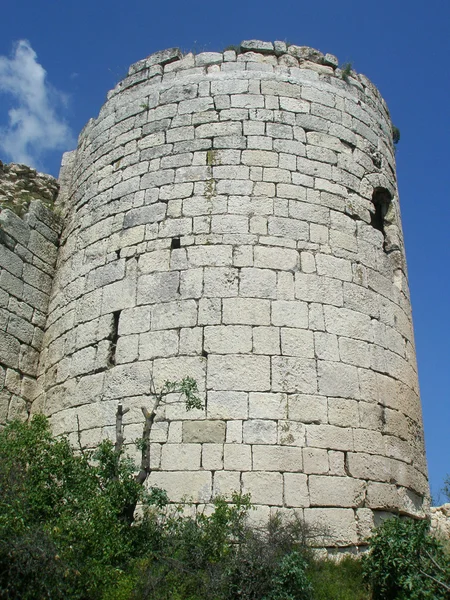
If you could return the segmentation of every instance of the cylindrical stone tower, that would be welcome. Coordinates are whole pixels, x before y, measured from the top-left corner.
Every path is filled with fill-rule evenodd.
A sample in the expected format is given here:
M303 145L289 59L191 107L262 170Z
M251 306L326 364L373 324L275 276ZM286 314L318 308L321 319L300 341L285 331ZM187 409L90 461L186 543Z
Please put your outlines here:
M428 489L410 305L396 183L391 121L384 100L366 77L337 67L336 57L305 47L248 40L236 50L182 56L177 48L159 52L131 66L128 76L111 92L97 119L89 122L80 136L78 149L64 159L59 200L65 221L40 368L40 389L33 408L50 414L55 432L75 435L78 416L83 443L93 446L112 432L117 401L130 408L124 433L130 443L142 433L141 405L149 404L150 386L190 375L197 380L206 409L187 412L179 403L166 408L152 432L150 484L165 488L174 502L190 496L196 504L209 503L214 495L248 491L262 518L281 508L294 509L310 524L326 530L325 546L354 546L362 542L382 511L422 516Z

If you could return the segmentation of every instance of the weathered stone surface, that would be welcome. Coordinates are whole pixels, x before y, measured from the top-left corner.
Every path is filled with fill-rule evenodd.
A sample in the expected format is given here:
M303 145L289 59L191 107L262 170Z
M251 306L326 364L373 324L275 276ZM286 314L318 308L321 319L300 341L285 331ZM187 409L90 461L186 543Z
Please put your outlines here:
M167 380L196 379L204 409L188 411L177 394L159 413L151 437L152 471L150 484L166 488L173 502L190 495L199 504L210 504L213 494L250 491L262 520L277 508L301 510L307 522L322 529L317 545L346 546L363 543L378 511L397 511L420 518L426 505L427 488L417 376L389 119L384 103L368 79L355 73L344 82L335 57L308 47L249 40L235 50L182 55L176 48L158 52L130 67L129 76L112 91L98 118L83 129L78 149L64 158L58 203L64 216L64 231L57 249L62 223L53 213L32 200L23 219L6 208L0 213L0 386L0 425L9 417L43 409L51 415L55 432L76 435L78 414L84 440L92 447L113 429L117 400L132 408L124 419L127 438L139 436L142 419L140 408ZM0 169L0 205L6 196L21 204L32 180L36 195L47 186L51 197L55 184L20 166ZM390 201L381 232L371 224L371 216L380 188Z
M215 443L217 444L225 442L225 436L226 426L224 421L195 421L191 422L183 422L183 442L190 443Z

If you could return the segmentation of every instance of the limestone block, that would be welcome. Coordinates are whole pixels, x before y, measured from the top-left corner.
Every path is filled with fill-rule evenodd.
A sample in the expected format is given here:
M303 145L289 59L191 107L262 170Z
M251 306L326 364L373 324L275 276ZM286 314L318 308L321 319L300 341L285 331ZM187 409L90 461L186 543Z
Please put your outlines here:
M309 393L314 393L317 391L316 386L316 369L314 360L295 357L272 357L272 387L273 391Z
M310 424L306 426L306 441L308 447L313 447L324 448L334 450L353 451L353 435L351 429L323 424L320 425ZM359 475L351 473L354 477L359 477Z
M246 472L242 474L242 489L243 493L250 493L252 503L256 504L260 504L281 506L283 502L283 477L280 473L266 472Z
M242 298L225 298L223 301L223 323L228 324L259 325L270 325L270 301L264 299Z
M136 362L123 365L115 366L105 373L105 378L104 395L105 399L122 398L146 394L150 392L150 382L151 372L150 363L144 362Z
M200 443L219 444L225 442L226 425L224 421L188 421L183 423L183 442L188 443Z
M232 250L231 246L222 246L218 247L212 246L196 246L188 248L188 259L190 267L211 266L228 266L232 264Z
M370 345L364 341L341 337L339 340L339 353L342 361L353 365L366 368L370 368L371 360L370 349Z
M221 321L222 300L218 298L200 298L198 305L198 325L208 325L219 324Z
M301 472L303 467L302 456L302 449L298 447L288 446L253 445L253 470L258 471Z
M24 264L20 257L15 254L6 247L0 244L0 267L7 270L13 275L19 278L21 277Z
M350 475L356 478L382 482L389 482L391 478L391 463L389 459L383 456L372 455L363 453L355 453L349 452L347 457L348 459L348 470Z
M340 279L351 282L353 278L351 262L350 261L325 254L317 254L316 259L317 271L319 275Z
M301 394L288 394L288 414L290 419L304 423L314 423L318 424L327 422L327 402L326 398L322 396Z
M256 354L280 354L280 332L279 328L271 327L253 327L253 352Z
M161 469L168 471L175 471L180 469L188 471L199 470L200 466L201 450L201 445L199 444L181 443L183 444L164 444L162 449L161 460Z
M288 420L280 420L278 423L277 440L278 444L285 446L305 446L305 426L301 423L295 422Z
M224 469L231 471L251 471L252 465L252 459L251 446L247 444L225 444L224 449Z
M228 499L232 496L233 492L239 493L241 488L240 479L240 473L237 471L217 471L214 473L213 492L214 496L223 496Z
M338 280L314 274L295 273L295 294L298 299L308 302L314 302L328 304L336 306L343 306L343 295L342 282ZM328 330L333 333L337 333L336 332Z
M137 304L152 304L170 301L178 299L179 293L179 272L162 272L160 273L152 273L140 276L137 282Z
M330 467L329 471L331 475L343 476L346 475L345 455L344 452L329 450L328 453L328 458Z
M213 391L208 391L207 416L212 419L247 419L248 415L248 402L247 393L243 392L223 391L219 392ZM228 427L230 427L232 423L228 423Z
M263 391L270 388L270 361L269 357L263 356L239 355L210 355L208 362L208 387L217 390L230 390L243 391L248 390Z
M256 269L252 268L248 269L241 269L239 291L241 296L247 297L264 298L276 298L276 273L267 269Z
M203 468L207 470L214 470L214 471L223 469L223 457L224 449L222 444L208 443L202 444L202 459L201 463Z
M183 355L198 355L202 353L203 331L202 327L195 327L191 328L184 328L180 330L179 347L179 353Z
M319 359L330 361L339 361L340 358L339 353L338 339L336 335L332 334L328 334L323 332L315 332L314 336L315 356Z
M252 166L271 167L277 167L279 159L277 152L267 151L269 150L256 149L258 150L244 150L242 153L242 164Z
M328 361L318 361L318 366L319 390L321 394L339 397L354 398L358 398L360 393L359 388L358 374L356 368L350 365L346 365L341 363Z
M136 334L132 335L119 337L116 347L115 362L117 364L132 362L138 359L139 336Z
M149 306L142 306L123 310L120 315L118 330L119 336L145 332L150 329L150 320L151 310Z
M385 445L383 437L380 432L363 429L354 429L354 448L356 452L360 451L370 454L385 454Z
M253 444L275 444L277 439L277 425L276 421L252 419L243 422L243 439L244 443Z
M283 355L292 356L296 356L304 358L314 358L314 344L313 333L307 330L290 328L281 328L281 349Z
M304 512L305 523L312 533L312 544L315 546L351 546L357 544L357 530L353 510L344 508L306 508Z
M287 397L285 394L277 393L263 393L251 392L249 395L249 411L248 416L252 419L272 419L274 420L287 418Z
M22 280L14 276L6 270L2 269L0 273L0 287L3 291L13 295L20 299L21 299L23 295L24 286Z
M285 505L289 507L299 508L308 507L310 504L309 498L308 483L307 484L308 479L305 474L295 473L284 473L283 477L284 483L284 495Z
M233 326L215 326L205 327L204 332L204 349L209 353L232 354L243 354L251 352L252 346L252 331L250 326Z
M228 421L227 426L226 443L242 443L243 437L242 431L243 429L242 424L244 422L236 420L234 421Z
M178 331L174 330L162 330L158 331L152 331L139 335L139 360L147 360L155 358L172 356L177 354L179 341L178 336Z
M304 473L309 474L327 474L329 470L328 452L324 449L316 448L303 448L302 452L303 454L303 469Z
M33 325L26 320L15 314L10 314L7 327L7 333L11 335L15 338L27 344L30 344L33 338L34 329Z
M368 482L367 486L366 505L369 508L380 510L394 510L398 508L399 502L399 498L396 485L388 483Z
M101 313L106 314L135 306L136 282L133 277L127 277L120 281L109 284L103 288L102 293Z
M197 323L197 306L195 300L181 300L179 301L167 302L163 304L157 304L152 307L151 318L152 329L154 330L195 326Z
M204 268L204 283L203 292L206 297L232 297L238 295L238 270L231 267L220 267L216 268Z
M306 303L297 301L278 300L273 302L272 303L272 324L276 326L296 328L308 328L308 307Z
M208 471L178 471L164 472L152 471L148 480L148 486L158 487L166 490L171 501L176 502L180 502L187 499L196 502L209 502L211 497L212 489L212 484L211 473Z
M290 271L291 270L297 270L299 263L299 255L297 251L292 249L257 246L254 249L254 263L255 267L264 268L284 270Z
M348 477L339 477L315 475L309 475L309 489L311 506L357 507L362 505L365 497L366 485L364 481L359 480Z
M335 425L341 427L359 427L359 403L354 400L346 398L336 398L328 397L328 420L331 425Z
M246 52L251 51L255 52L259 52L263 54L272 54L274 50L274 47L272 43L258 40L246 40L241 42L240 46L242 51Z

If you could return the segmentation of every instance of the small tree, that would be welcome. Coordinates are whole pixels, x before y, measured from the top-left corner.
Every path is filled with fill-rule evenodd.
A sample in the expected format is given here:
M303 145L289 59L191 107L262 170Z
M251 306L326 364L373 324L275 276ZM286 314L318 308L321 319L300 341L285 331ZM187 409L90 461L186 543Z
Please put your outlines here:
M147 491L143 485L150 472L150 434L158 410L162 405L184 401L187 409L201 408L196 382L190 377L178 382L166 382L161 392L153 395L154 402L151 410L142 408L145 419L141 444L141 465L137 475L135 464L124 454L123 416L128 411L119 405L116 415L116 443L106 440L93 452L80 447L82 452L76 453L65 436L52 436L47 418L36 414L29 423L13 422L0 431L0 598L28 600L39 598L70 598L83 600L101 598L105 587L113 587L137 557L146 553L152 546L152 535L157 539L161 534L149 514L133 525L136 505L164 504L166 497L162 490Z
M156 390L153 379L151 379L151 395L153 399L153 405L150 411L145 405L141 407L144 418L142 437L135 441L141 452L141 458L139 471L133 479L138 486L143 486L151 472L150 459L150 436L159 409L170 404L179 404L184 398L184 404L187 411L194 409L202 409L203 405L199 397L197 381L191 377L186 377L179 381L165 381L160 391ZM116 413L115 433L114 454L109 456L109 476L112 480L117 479L119 466L124 454L124 428L123 419L130 409L125 407L119 401ZM135 493L130 499L129 503L124 506L121 517L129 524L133 522L137 504L140 499L141 493ZM85 449L81 444L79 420L78 423L78 440L81 452L85 453ZM106 447L103 443L99 448L100 452Z
M374 600L443 600L450 597L450 566L441 544L429 534L429 522L395 518L386 520L375 532L370 541L370 551L364 559L364 574L367 581L371 584Z

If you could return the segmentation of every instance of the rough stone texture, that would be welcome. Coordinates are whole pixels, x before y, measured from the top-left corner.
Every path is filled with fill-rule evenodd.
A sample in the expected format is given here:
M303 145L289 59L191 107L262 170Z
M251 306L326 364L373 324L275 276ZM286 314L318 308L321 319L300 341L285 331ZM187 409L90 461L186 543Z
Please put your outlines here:
M437 538L443 540L447 543L450 539L450 503L449 503L436 507L430 507L430 520L431 518L430 530Z
M58 241L62 224L60 220L47 206L52 206L59 186L55 179L22 165L13 164L5 165L0 162L0 398L0 425L14 418L27 418L36 393L36 381L57 252Z
M40 356L36 399L32 409L49 413L56 432L74 434L78 414L82 437L92 443L111 433L117 400L131 408L125 419L129 443L142 423L139 407L147 401L152 373L158 386L167 378L195 377L205 401L205 411L187 412L176 404L167 408L152 436L152 484L164 487L175 502L189 495L198 504L209 504L212 494L249 491L262 516L278 508L297 509L318 533L317 544L343 547L362 544L379 510L421 516L426 508L428 489L410 307L389 114L381 96L368 79L355 73L344 82L334 57L306 47L249 40L234 51L183 55L176 49L159 52L130 67L129 75L112 90L97 119L90 120L80 136L77 150L63 158L59 204L65 223L48 310L52 273L38 283L38 272L21 266L29 250L37 258L31 265L39 270L54 253L49 238L17 219L14 238L21 249L11 254L6 237L1 287L20 302L25 288L35 304L16 308L3 333L4 365L18 373L21 347L41 348L26 316L38 306L47 323ZM11 395L18 386L10 375Z

